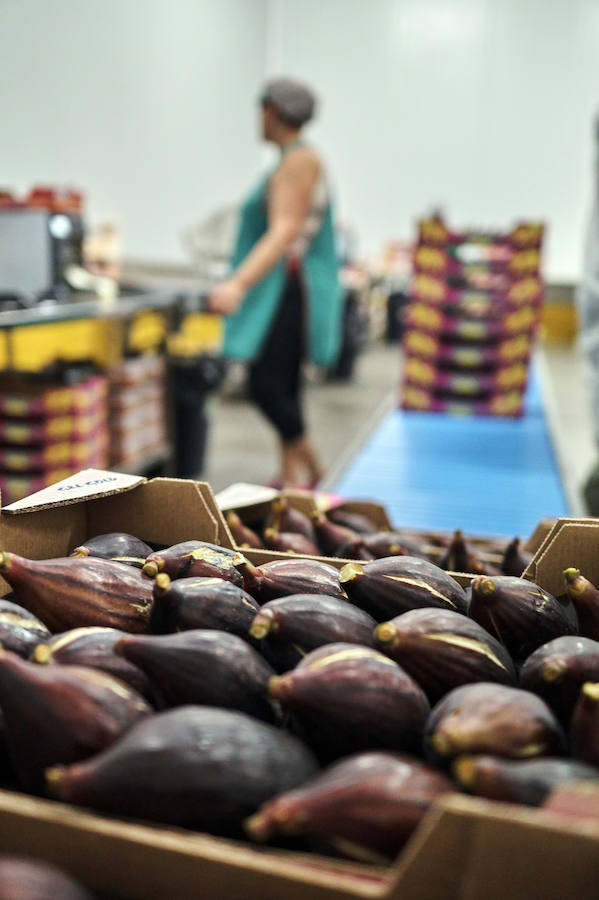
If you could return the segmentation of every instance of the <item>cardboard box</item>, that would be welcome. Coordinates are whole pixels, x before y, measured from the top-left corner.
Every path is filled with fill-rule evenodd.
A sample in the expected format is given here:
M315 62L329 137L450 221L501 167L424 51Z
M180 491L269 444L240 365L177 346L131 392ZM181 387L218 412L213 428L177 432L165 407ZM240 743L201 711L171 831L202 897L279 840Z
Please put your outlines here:
M599 555L596 550L599 545L599 519L590 518L558 518L548 530L544 538L539 544L532 561L524 573L524 577L536 583L554 595L562 594L565 589L563 570L570 567L578 568L594 585L599 585Z
M480 900L517 900L585 898L599 875L599 823L577 822L539 811L449 794L430 811L394 865L382 869L318 856L259 847L184 830L108 818L64 804L0 790L0 853L28 853L63 867L91 889L124 900L253 900ZM130 531L150 543L167 544L194 537L224 544L228 530L208 484L164 478L150 480L98 470L87 470L3 510L0 516L0 548L37 558L62 555L91 535L114 530ZM8 587L1 581L0 593ZM599 535L597 522L592 534Z

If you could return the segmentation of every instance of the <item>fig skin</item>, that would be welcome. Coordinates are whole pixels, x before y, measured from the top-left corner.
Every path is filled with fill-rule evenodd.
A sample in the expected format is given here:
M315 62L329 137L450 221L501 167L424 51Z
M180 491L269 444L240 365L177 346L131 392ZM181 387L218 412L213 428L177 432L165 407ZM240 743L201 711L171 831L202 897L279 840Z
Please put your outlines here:
M266 803L256 814L246 821L245 828L250 837L262 841L277 835L305 835L325 842L344 855L366 861L385 864L394 859L413 832L432 803L440 796L455 789L444 775L431 769L419 760L408 756L374 751L351 756L333 764L298 789L283 794Z
M120 637L124 637L126 633L117 629L94 627L83 627L58 634L37 645L31 656L31 661L42 665L49 664L72 665L98 669L123 681L147 699L153 701L153 692L149 680L143 671L114 652L114 644Z
M88 540L82 545L75 548L69 556L76 557L94 557L118 561L141 569L146 559L152 552L152 548L140 539L126 533L115 532L99 535Z
M515 686L517 681L515 668L509 655L502 645L475 622L463 615L449 610L423 608L409 611L377 627L375 631L375 645L378 650L393 659L421 685L431 703L435 703L452 689L465 684L483 681L491 681Z
M217 577L227 580L240 587L242 583L241 577L233 565L235 551L205 542L190 540L169 547L164 550L151 553L147 558L143 568L144 573L153 579L160 571L168 574L171 579L199 576L210 577Z
M424 693L412 678L391 660L369 648L340 642L312 650L293 671L271 679L269 686L270 696L293 714L293 718L306 741L324 762L352 753L376 749L415 753L420 748L424 724L430 708Z
M144 632L148 631L152 597L152 581L135 568L117 562L92 557L82 558L70 557L37 561L29 560L12 553L0 552L0 573L17 593L18 603L40 618L51 632L56 633L84 626L99 626L119 628L128 632Z
M548 706L537 696L527 691L494 683L482 682L455 688L433 707L425 727L424 749L426 758L434 764L442 766L458 755L483 754L515 759L525 759L541 756L560 756L565 752L566 742L562 728Z
M374 534L379 530L376 524L366 516L360 513L354 513L338 508L326 511L327 518L335 524L345 527L360 535Z
M345 526L338 525L331 521L321 512L314 512L311 517L314 528L317 543L323 555L334 556L338 555L338 549L347 542L356 540L360 535Z
M422 607L437 607L465 613L467 604L466 594L459 584L440 568L424 559L408 556L382 558L363 565L350 563L343 567L338 575L340 583L347 593L350 601L368 613L378 622L387 621L410 609Z
M525 551L521 547L520 538L516 537L506 546L501 565L501 574L517 577L521 577L532 560L533 555Z
M439 566L446 571L462 572L467 573L496 575L500 574L498 569L488 564L481 562L472 551L467 543L461 530L457 529L454 533L451 541L445 553L439 562Z
M520 670L520 686L540 696L553 711L565 728L568 726L582 686L586 681L599 681L599 643L589 638L573 636L564 636L548 642L537 649L527 658Z
M318 556L320 551L316 545L302 534L293 532L280 532L272 528L264 530L264 539L266 547L269 549L282 552L291 552L303 555L311 555Z
M594 766L599 767L599 682L586 682L581 689L578 700L573 710L569 732L571 753L573 757Z
M0 602L0 646L6 650L13 652L24 658L28 658L36 645L50 637L50 632L43 622L23 607L9 600L2 598Z
M153 711L138 693L117 679L95 669L72 666L39 666L4 650L0 655L0 703L4 716L6 740L11 760L23 786L30 790L39 791L42 787L45 768L57 763L71 763L91 756L111 744L138 720Z
M185 706L159 713L136 725L113 746L90 760L67 767L55 766L45 773L48 793L59 799L105 812L218 833L239 833L242 822L270 798L299 786L316 773L317 765L312 753L294 736L239 712L199 706Z
M210 629L228 632L247 639L249 629L256 613L261 607L247 592L224 579L203 577L177 579L173 582L166 573L159 573L156 577L153 590L153 604L150 622L151 632L160 634L199 629Z
M576 634L576 629L568 617L562 605L555 597L532 582L511 576L478 576L472 582L472 594L468 615L500 641L518 664L523 661L538 647L559 636Z
M315 560L301 559L278 560L255 567L241 554L236 554L234 563L243 576L244 588L261 604L280 597L303 593L324 594L346 600L346 594L339 582L339 572L332 566Z
M232 510L228 510L225 517L236 544L239 546L247 546L253 549L262 549L263 545L259 536L250 528L244 524L238 514Z
M375 559L374 554L367 548L364 540L364 536L361 536L356 539L345 543L338 547L337 552L338 557L342 559L358 560L369 561Z
M376 624L368 614L348 603L326 595L310 594L298 594L270 601L262 606L254 619L249 632L257 641L267 636L274 642L293 643L306 652L324 645L337 642L354 643L369 647L374 646L373 631Z
M564 571L566 583L566 592L576 610L579 627L579 632L582 636L599 641L599 591L578 569L569 568Z
M200 705L236 709L266 721L274 721L275 713L268 699L268 683L275 672L260 655L242 639L232 634L211 630L193 630L170 635L152 636L124 636L116 642L114 650L143 670L150 680L156 697L160 698L163 706Z
M369 551L373 554L375 558L382 558L399 555L404 556L411 555L411 550L402 543L402 539L399 533L388 531L380 531L375 534L364 536L364 544Z
M513 760L484 755L459 757L454 762L452 768L454 776L461 787L478 796L502 802L507 802L539 807L555 787L571 781L590 780L599 780L599 769L575 760L545 757L527 760Z
M93 900L93 896L78 882L61 869L33 857L9 855L1 854L0 859L0 900Z

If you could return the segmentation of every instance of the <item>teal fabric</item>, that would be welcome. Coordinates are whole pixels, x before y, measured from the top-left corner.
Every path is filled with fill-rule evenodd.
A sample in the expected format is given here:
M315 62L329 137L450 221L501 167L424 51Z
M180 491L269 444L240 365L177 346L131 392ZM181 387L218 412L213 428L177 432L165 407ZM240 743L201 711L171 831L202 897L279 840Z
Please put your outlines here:
M336 249L332 210L329 204L319 231L312 241L302 263L302 271L307 303L307 351L312 362L320 366L330 366L336 362L340 346L343 296L339 279L339 267ZM225 320L224 355L230 358L247 361L255 358L259 355L277 310L286 280L286 263L281 259L271 271L247 293L239 311ZM267 230L268 226L266 198L270 174L261 180L242 206L236 243L231 261L232 271L240 264Z

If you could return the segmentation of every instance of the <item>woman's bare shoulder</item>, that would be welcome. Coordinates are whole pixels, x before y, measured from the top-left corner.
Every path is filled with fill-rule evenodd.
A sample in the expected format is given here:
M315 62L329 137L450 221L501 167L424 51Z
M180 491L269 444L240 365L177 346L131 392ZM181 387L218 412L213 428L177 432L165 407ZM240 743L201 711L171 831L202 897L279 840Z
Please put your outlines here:
M279 172L284 175L302 173L316 176L322 171L322 163L318 154L315 149L307 145L302 144L295 147L287 152L279 168Z

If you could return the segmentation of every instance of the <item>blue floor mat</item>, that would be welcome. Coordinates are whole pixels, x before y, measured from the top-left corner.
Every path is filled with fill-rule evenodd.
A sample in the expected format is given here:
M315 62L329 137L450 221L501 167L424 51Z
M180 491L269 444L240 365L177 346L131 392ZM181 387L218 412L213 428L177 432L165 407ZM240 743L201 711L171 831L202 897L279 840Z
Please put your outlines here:
M335 492L347 497L376 500L387 507L392 521L399 527L447 530L462 528L465 533L528 537L541 518L570 515L544 413L540 386L533 367L527 391L525 415L519 419L487 417L457 417L441 414L395 410L384 418L362 450L334 486Z

